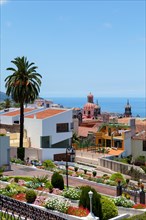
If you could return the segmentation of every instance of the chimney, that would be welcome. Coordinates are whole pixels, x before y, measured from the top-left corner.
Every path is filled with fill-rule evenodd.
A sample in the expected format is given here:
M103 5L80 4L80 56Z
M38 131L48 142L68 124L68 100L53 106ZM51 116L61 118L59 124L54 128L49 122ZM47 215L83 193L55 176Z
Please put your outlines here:
M131 137L133 137L135 135L136 131L136 129L135 118L130 118L129 121L128 125L130 126L131 130Z

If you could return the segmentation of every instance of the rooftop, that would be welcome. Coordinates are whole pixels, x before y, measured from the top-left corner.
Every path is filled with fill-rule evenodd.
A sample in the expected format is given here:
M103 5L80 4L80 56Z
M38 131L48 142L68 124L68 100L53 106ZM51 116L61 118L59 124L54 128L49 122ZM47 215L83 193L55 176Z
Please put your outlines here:
M20 115L20 110L15 110L13 111L12 111L2 114L2 116L15 116ZM35 109L33 108L25 108L24 111L24 113L33 111Z
M27 115L27 116L24 117L26 118L30 118L43 119L56 115L66 111L68 110L56 109L45 109L45 110L35 113Z

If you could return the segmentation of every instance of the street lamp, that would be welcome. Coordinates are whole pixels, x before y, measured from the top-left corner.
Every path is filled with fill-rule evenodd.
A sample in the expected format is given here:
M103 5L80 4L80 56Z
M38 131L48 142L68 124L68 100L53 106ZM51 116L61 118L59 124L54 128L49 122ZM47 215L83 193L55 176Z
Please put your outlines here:
M90 201L90 214L92 214L92 201L93 193L94 192L90 191L88 193Z
M72 155L76 154L74 153L74 149L71 147L73 146L66 148L66 186L68 190L68 153L70 153Z
M85 219L88 220L99 220L99 218L95 216L94 215L92 212L92 201L93 193L94 192L90 191L88 193L90 201L90 212Z

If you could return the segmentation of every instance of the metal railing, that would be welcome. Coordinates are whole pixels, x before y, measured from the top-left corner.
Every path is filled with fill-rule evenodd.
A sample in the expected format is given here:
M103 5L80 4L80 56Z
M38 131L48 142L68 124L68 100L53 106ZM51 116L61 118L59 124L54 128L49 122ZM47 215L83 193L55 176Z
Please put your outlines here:
M35 207L17 200L11 198L3 195L0 195L0 220L2 216L5 216L5 219L20 220L62 220L67 219L51 213L49 210L43 210L40 208Z

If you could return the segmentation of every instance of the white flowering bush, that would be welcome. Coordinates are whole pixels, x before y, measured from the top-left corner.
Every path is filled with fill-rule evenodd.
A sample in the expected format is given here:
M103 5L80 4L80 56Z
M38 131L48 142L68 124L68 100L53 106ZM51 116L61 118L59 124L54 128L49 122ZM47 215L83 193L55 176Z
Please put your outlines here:
M56 199L49 199L45 205L45 206L47 209L56 210L63 213L67 213L68 207L69 209L70 203L68 201L64 201L54 198Z
M66 199L67 198L74 200L79 200L80 199L81 191L80 189L70 188L68 189L64 189L62 193L62 197L63 195Z
M113 199L113 200L116 206L122 206L128 208L132 208L135 203L131 200L124 198L126 197L120 196Z

